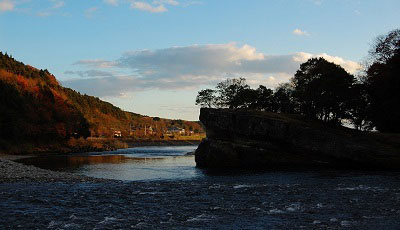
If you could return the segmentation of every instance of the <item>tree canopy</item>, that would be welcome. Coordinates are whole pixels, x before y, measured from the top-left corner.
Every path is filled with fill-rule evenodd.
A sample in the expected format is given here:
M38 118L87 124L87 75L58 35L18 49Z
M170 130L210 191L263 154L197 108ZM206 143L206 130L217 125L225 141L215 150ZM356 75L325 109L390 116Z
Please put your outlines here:
M385 35L381 35L376 38L370 50L369 49L369 54L371 63L385 63L395 55L398 49L400 49L400 29L396 29L389 32L389 33Z
M198 95L196 99L196 104L205 107L212 107L236 109L250 109L255 110L288 113L298 113L303 115L310 119L318 119L325 122L340 124L341 120L348 117L350 114L348 108L352 91L352 86L355 81L354 77L348 73L341 67L322 58L313 58L302 64L290 83L280 85L275 91L264 86L260 85L257 89L252 89L246 82L246 78L232 79L228 79L217 84L216 89L207 89L199 91Z
M393 55L385 63L376 62L370 66L367 72L367 84L370 103L369 111L371 120L374 126L379 130L383 132L389 132L400 133L400 48L398 48Z
M299 112L308 118L322 120L326 122L340 123L341 119L347 118L347 108L351 93L351 88L355 80L355 78L338 65L327 61L323 58L313 58L300 65L300 69L296 73L292 81L294 88L294 96L299 105Z

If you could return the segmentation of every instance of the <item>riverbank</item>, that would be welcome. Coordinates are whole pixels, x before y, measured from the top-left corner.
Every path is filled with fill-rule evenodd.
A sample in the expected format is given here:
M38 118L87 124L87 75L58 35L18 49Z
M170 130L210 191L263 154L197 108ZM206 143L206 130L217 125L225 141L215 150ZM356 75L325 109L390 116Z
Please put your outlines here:
M128 145L129 148L136 147L155 146L192 146L199 145L201 141L202 140L154 140L134 141L126 141L125 139L125 141Z
M9 182L64 182L103 182L104 180L82 176L75 175L73 174L47 170L28 165L25 165L21 163L15 162L23 158L41 157L49 159L50 164L62 164L65 160L61 158L54 160L57 155L67 156L71 155L75 156L85 152L85 151L78 153L73 153L57 152L33 154L0 154L0 183ZM197 141L148 141L132 141L125 145L130 148L150 146L195 146L200 143ZM95 161L99 161L97 157Z
M43 144L31 143L11 144L5 149L0 149L0 155L6 156L11 157L9 156L21 157L31 155L29 156L46 155L71 154L94 152L103 152L114 151L119 149L123 149L136 147L155 146L192 146L200 144L201 140L155 140L147 139L139 140L124 138L89 138L85 139L81 138L77 139L69 139L68 143L62 144L59 143L55 144L54 143L45 145Z
M18 157L7 155L0 155L0 183L9 183L24 182L28 183L33 182L65 182L72 183L93 182L95 183L109 181L104 179L94 178L84 176L76 175L69 173L52 171L38 168L33 166L26 165L12 161L17 159Z

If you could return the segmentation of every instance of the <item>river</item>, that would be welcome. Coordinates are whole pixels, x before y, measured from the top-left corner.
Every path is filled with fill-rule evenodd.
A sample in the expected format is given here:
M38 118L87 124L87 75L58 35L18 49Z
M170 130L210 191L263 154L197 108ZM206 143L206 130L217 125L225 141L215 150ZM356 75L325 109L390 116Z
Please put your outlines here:
M21 159L20 162L42 168L59 171L63 171L93 177L129 181L173 180L196 178L203 175L202 171L195 167L194 155L185 155L196 150L197 146L150 146L148 147L140 147L125 149L104 153L92 153L67 156L46 156Z
M33 164L40 167L96 177L123 180L118 182L67 184L69 183L22 183L0 184L2 218L0 218L0 225L12 228L85 229L131 228L136 229L320 229L400 229L400 173L325 171L292 172L288 171L270 171L212 172L195 168L194 157L184 155L194 150L193 146L180 147L146 147L121 150L105 154L89 154L49 158L34 158L24 160L26 164Z

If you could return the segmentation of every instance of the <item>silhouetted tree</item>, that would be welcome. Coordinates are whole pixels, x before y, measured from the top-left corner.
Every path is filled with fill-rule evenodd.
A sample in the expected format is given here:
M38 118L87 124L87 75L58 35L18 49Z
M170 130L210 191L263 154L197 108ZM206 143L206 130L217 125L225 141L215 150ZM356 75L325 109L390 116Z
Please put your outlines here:
M400 48L395 51L393 56L388 59L385 63L376 62L370 66L367 72L367 82L369 95L371 104L370 105L370 116L371 120L378 130L384 132L400 133L400 56Z
M217 84L216 89L216 90L218 94L217 101L216 103L218 107L227 107L232 109L239 108L242 106L243 100L242 95L243 97L243 92L241 92L250 88L246 83L246 79L244 78L234 78L232 79L228 79L224 81Z
M234 104L235 108L248 109L257 109L258 92L255 90L248 87L249 88L245 88L239 91L233 99L233 103L230 104Z
M357 83L352 86L350 100L348 101L346 106L349 113L349 119L356 129L361 130L370 130L373 128L370 120L369 119L369 108L370 102L366 84Z
M210 108L215 106L216 104L216 100L215 91L211 89L206 89L198 92L198 96L197 94L195 105L200 105L202 107L206 107Z
M251 108L262 111L267 111L276 112L277 108L276 109L276 105L274 102L274 94L273 90L266 87L262 85L258 85L260 86L255 90L254 89L253 103L251 107Z
M296 103L294 97L293 98L294 89L293 85L289 83L285 83L283 84L282 84L277 87L273 96L274 104L276 108L276 112L287 113L296 113Z
M370 58L372 63L385 63L396 54L397 51L400 47L400 29L391 30L388 34L379 36L376 38L370 50L369 51Z
M318 119L327 122L339 124L343 118L347 118L348 114L346 110L346 104L349 100L351 95L351 87L355 80L353 76L348 73L340 66L327 61L323 58L313 58L302 64L292 80L294 87L293 95L299 105L300 113L311 119Z

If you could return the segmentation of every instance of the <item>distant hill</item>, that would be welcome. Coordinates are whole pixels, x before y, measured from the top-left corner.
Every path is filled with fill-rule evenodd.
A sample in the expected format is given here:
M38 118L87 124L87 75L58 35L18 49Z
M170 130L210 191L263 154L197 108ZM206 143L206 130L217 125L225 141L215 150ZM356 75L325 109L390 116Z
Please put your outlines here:
M33 145L42 145L66 141L72 138L103 137L113 137L114 135L138 139L142 138L163 139L167 133L170 137L178 130L181 135L192 135L202 132L201 125L197 122L164 119L156 117L150 117L125 111L96 97L81 94L71 89L61 86L54 76L47 70L40 70L16 60L9 55L0 52L0 148L6 146L22 143L29 143Z

